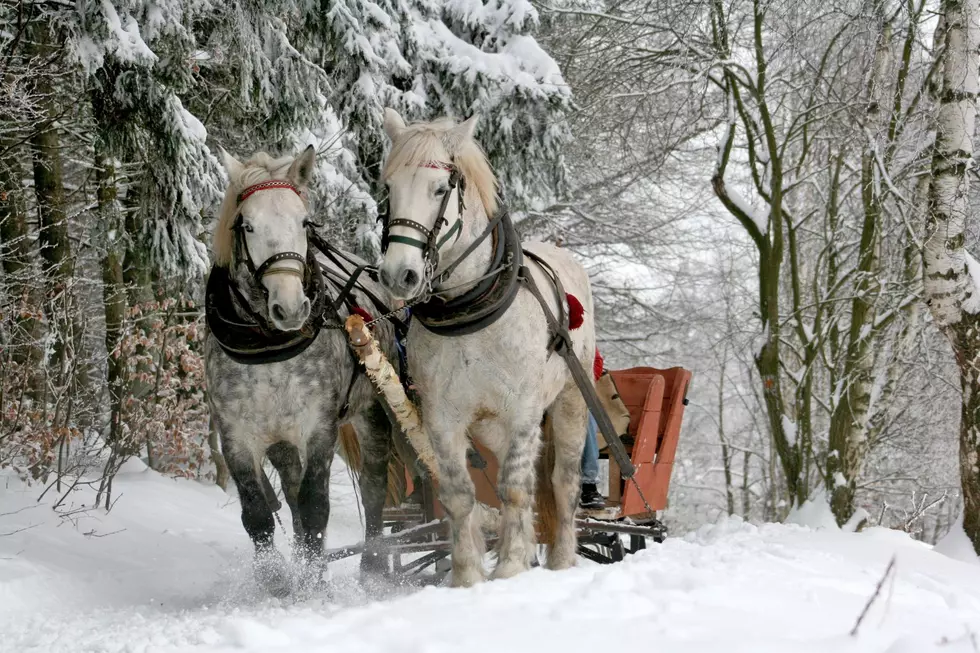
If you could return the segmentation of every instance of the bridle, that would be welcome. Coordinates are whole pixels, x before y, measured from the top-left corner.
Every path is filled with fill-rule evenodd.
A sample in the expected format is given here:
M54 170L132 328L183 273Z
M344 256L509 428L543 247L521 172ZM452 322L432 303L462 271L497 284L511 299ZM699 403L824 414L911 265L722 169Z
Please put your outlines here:
M453 237L458 240L462 232L462 216L465 209L464 198L466 186L465 178L458 167L452 163L426 162L418 167L422 167L449 171L448 189L442 198L434 226L430 229L413 220L402 218L391 219L390 206L377 218L383 225L381 244L381 251L384 255L391 243L399 243L411 246L422 250L427 272L430 274L438 268L440 249ZM446 234L440 238L439 234L442 228L448 224L445 214L452 192L458 188L458 216L456 221ZM390 234L390 228L397 226L403 226L422 233L424 240L410 237Z
M238 215L236 220L232 227L235 232L236 259L243 261L256 284L267 294L265 287L261 282L266 275L279 274L285 274L295 276L305 281L310 269L307 262L308 257L295 252L287 251L274 254L264 261L260 266L256 267L248 249L243 215L240 210L242 204L247 198L256 193L264 190L285 189L292 191L302 198L301 191L288 181L282 180L268 180L246 187L237 195ZM298 261L301 266L300 270L290 267L272 268L275 264L285 260L291 260Z

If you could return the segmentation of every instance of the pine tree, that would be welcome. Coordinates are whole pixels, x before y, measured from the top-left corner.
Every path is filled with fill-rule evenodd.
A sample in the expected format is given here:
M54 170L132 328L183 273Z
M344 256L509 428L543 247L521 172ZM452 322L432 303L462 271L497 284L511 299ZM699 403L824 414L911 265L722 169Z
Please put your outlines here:
M344 127L343 147L354 154L354 170L360 190L380 197L379 175L387 145L382 127L384 107L393 107L409 119L432 119L443 115L459 120L478 112L482 116L477 136L497 170L507 202L516 209L547 200L562 189L565 169L560 151L568 136L563 114L571 108L571 97L556 64L529 35L538 24L538 15L527 0L488 0L482 4L457 0L441 3L422 0L383 0L376 2L338 0L324 13L318 3L299 3L301 29L295 39L309 59L322 65L330 80L329 103ZM373 223L374 210L358 218L364 224ZM365 201L355 208L370 208Z
M194 85L190 60L197 44L191 26L208 7L203 3L171 1L162 4L131 0L127 2L87 4L71 26L72 35L67 45L81 67L84 79L96 99L96 119L102 121L100 136L112 139L107 153L118 157L133 171L128 181L129 189L139 200L127 202L138 214L130 223L139 227L130 246L140 252L143 263L164 274L201 275L207 268L206 247L199 240L202 212L215 204L219 195L220 166L206 144L207 134L200 121L185 108L181 98Z

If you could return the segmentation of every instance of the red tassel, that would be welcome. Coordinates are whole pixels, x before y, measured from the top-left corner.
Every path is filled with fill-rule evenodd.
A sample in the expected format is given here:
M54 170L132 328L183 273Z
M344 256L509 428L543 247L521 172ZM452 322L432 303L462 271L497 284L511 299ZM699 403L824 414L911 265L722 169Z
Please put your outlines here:
M594 371L594 380L598 381L604 370L604 361L598 349L596 348L594 360L593 373Z
M581 327L584 321L584 309L581 303L574 295L566 293L569 313L569 329L573 330Z
M368 311L363 308L359 306L354 306L351 310L351 314L356 314L363 318L365 322L369 322L374 319Z

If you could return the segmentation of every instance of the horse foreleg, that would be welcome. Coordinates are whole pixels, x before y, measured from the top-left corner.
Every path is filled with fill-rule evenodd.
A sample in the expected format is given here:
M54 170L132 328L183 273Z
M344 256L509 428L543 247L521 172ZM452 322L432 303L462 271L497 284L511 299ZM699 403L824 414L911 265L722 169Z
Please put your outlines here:
M261 467L261 459L250 452L236 448L235 443L224 437L222 446L229 471L236 485L242 510L242 523L255 547L254 572L256 580L275 596L284 596L290 592L289 574L283 556L274 548L274 526L273 511L263 487L264 472Z
M365 514L365 539L366 547L361 559L361 573L384 573L388 571L386 554L376 546L377 540L383 533L383 511L387 494L388 467L391 448L391 426L380 404L374 404L368 411L355 417L352 421L361 444L362 462L359 479L359 487Z
M577 552L577 539L575 527L575 516L581 491L581 460L585 442L588 419L587 407L577 387L569 384L560 394L550 410L553 427L553 442L555 457L552 479L557 520L554 542L549 549L547 559L547 568L556 570L568 568L575 564Z
M499 475L498 493L502 502L500 529L499 559L493 578L508 578L530 568L535 554L535 537L531 506L534 497L535 465L541 442L540 425L536 422L531 426L516 430L510 441Z
M303 476L303 466L299 451L293 444L282 441L269 447L266 453L270 461L279 474L284 495L291 514L295 544L301 545L303 529L299 513L299 491Z
M466 439L453 434L453 429L435 429L430 430L438 466L439 499L448 514L451 532L452 585L456 587L468 587L484 580L483 557L485 550L481 527L476 521L479 515L474 510L476 503L475 487L467 469L466 460Z
M314 565L316 573L320 571L319 563L323 553L324 539L330 511L329 493L330 471L333 459L337 435L337 426L335 418L324 421L322 431L310 440L308 444L306 467L300 487L298 498L298 505L303 532L301 550L306 562Z

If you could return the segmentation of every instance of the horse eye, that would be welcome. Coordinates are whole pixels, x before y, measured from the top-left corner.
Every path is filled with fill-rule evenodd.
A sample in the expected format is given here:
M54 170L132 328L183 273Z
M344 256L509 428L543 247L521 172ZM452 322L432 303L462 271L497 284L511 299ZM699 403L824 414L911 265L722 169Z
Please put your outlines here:
M244 231L248 233L252 233L254 230L252 226L248 223L243 223L242 227Z
M442 196L448 193L448 187L441 187L436 189L435 194L438 197Z

